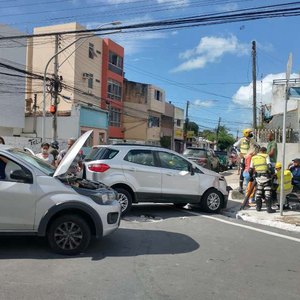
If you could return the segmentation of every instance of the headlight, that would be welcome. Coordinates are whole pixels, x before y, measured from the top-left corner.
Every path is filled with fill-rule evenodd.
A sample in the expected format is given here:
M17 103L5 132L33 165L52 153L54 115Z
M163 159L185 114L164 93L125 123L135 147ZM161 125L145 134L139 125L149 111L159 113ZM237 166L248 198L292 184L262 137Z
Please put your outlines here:
M109 199L109 194L104 194L103 193L102 198L103 203L107 202Z

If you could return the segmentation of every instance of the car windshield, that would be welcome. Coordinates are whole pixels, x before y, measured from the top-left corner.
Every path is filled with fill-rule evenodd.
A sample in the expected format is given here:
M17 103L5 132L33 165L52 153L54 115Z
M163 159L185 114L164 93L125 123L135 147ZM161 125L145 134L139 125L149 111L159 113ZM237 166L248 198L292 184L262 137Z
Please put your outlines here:
M184 156L189 157L206 157L206 151L203 149L186 149L183 154Z
M55 168L46 162L28 153L18 149L9 149L11 150L7 150L16 157L32 165L41 171L49 176L51 176L54 174L55 170Z
M107 159L112 159L119 151L115 149L112 149L104 147L96 147L91 150L91 151L87 156L85 159L85 161L89 161Z

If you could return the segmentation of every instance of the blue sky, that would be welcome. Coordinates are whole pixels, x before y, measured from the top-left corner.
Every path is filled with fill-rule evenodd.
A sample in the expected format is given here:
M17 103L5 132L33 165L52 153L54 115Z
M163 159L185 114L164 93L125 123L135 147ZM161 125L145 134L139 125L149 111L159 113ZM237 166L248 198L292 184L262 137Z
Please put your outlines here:
M296 33L300 23L300 17L290 17L201 27L158 32L126 34L122 33L110 37L125 47L125 65L126 79L153 84L165 88L167 100L180 107L184 108L188 99L191 103L189 113L190 119L200 125L200 129L216 127L219 117L223 118L221 124L225 125L233 132L240 131L252 122L252 98L251 41L257 40L257 93L258 104L270 102L272 79L283 78L289 53L293 52L293 72L300 73L299 40ZM27 33L32 33L33 27L76 21L91 28L96 27L103 23L119 20L124 24L136 23L224 11L274 4L292 2L280 0L245 0L241 1L219 0L112 0L47 0L0 0L0 23L7 24Z

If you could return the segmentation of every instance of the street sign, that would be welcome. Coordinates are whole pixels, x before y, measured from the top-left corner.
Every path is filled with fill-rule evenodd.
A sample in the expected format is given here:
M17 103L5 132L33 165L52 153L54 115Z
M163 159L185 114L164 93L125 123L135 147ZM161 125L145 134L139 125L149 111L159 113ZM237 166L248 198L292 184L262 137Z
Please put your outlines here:
M300 100L300 87L290 87L289 90L289 97L292 98L297 98L293 100Z

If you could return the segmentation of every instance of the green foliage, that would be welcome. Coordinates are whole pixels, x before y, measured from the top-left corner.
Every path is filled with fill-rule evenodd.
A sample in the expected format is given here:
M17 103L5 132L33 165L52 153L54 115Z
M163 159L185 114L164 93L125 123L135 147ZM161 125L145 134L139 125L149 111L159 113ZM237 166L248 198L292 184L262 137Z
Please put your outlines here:
M231 135L226 127L227 126L221 126L219 127L218 140L218 149L222 150L226 150L227 149L232 145L234 144L235 140L234 136L232 134ZM210 141L216 141L217 139L217 130L213 131L214 130L204 130L201 134L202 137Z
M188 122L187 131L194 131L195 136L198 136L199 128L199 126L194 122ZM184 128L185 130L185 126L184 124Z
M166 148L171 149L171 137L169 136L164 136L160 138L160 143L162 147Z

